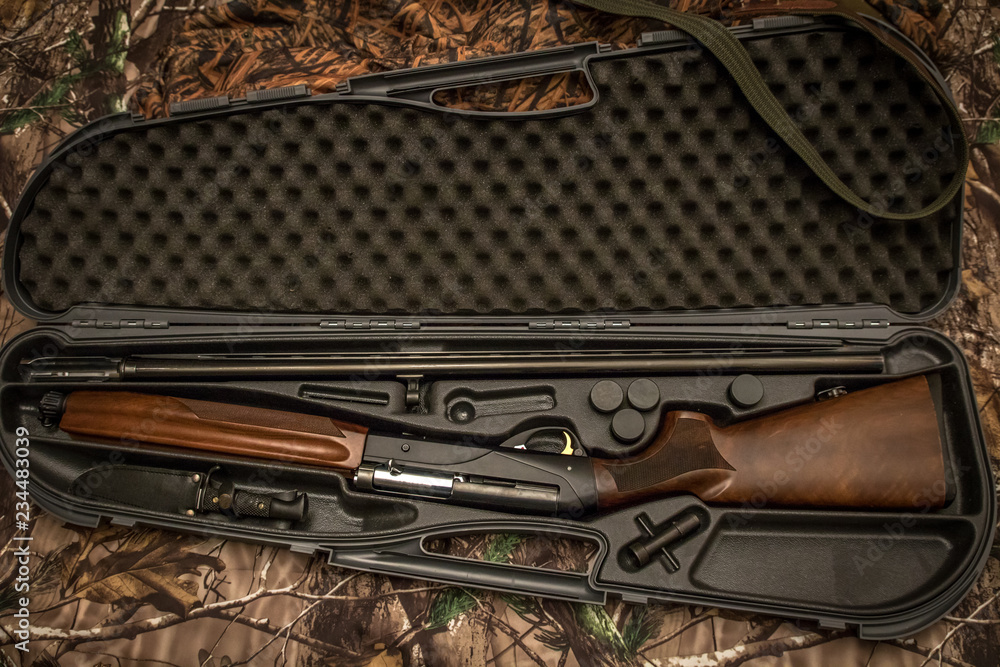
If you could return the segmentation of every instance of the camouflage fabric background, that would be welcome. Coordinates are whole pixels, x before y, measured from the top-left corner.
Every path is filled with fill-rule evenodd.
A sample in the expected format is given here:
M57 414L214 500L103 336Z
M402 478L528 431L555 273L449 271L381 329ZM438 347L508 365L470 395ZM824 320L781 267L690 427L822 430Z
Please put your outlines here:
M471 665L736 665L746 663L804 665L997 665L1000 661L1000 551L996 548L977 587L949 617L910 640L865 642L838 631L817 631L767 617L676 605L644 607L615 602L603 608L495 594L333 569L317 558L220 539L105 526L92 530L69 527L35 510L33 522L32 619L35 632L29 654L16 651L6 630L0 632L4 664L19 665ZM300 83L325 93L348 75L598 39L625 47L653 23L609 17L562 2L539 0L240 0L226 4L197 0L99 0L95 2L5 0L0 6L0 211L3 221L40 157L74 127L106 113L128 108L152 116L163 115L170 101ZM1000 125L1000 10L983 0L956 0L945 4L925 0L877 1L874 6L931 54L944 71L967 120L966 131L974 143L966 199L963 289L953 309L932 324L959 342L969 360L995 462L1000 450ZM491 536L454 541L447 548L461 555L562 567L586 567L587 549L570 543ZM455 97L451 103L512 110L571 104L588 93L564 76ZM4 474L0 480L0 628L11 628L15 570L10 539L14 535L13 486ZM830 4L827 0L750 1L678 0L672 6L730 21ZM0 310L3 340L31 326L3 303Z

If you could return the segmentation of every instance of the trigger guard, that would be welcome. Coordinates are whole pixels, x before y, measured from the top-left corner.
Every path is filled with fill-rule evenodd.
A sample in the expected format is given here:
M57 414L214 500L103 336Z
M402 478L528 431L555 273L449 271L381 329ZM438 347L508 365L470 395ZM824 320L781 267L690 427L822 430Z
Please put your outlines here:
M521 431L499 445L501 449L526 449L526 444L534 436L540 433L548 431L557 432L564 435L566 439L566 448L560 454L580 456L586 456L586 451L583 447L578 437L570 430L564 427L546 426Z

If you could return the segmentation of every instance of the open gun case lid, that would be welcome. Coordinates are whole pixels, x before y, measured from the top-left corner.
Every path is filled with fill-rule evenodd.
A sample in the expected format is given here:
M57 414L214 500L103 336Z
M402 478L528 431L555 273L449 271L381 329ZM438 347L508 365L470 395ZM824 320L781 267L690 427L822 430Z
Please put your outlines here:
M581 521L527 517L424 502L393 502L331 487L330 475L292 467L255 465L309 490L312 522L303 527L215 522L209 529L236 539L263 540L308 552L329 552L331 563L374 571L591 602L616 594L633 601L667 600L739 608L857 628L864 637L899 637L945 615L975 582L991 544L996 502L967 367L956 346L918 323L942 313L959 289L963 195L929 216L901 222L864 215L831 192L754 112L724 69L681 32L646 33L638 47L619 51L594 43L354 78L333 94L312 96L304 86L177 103L166 120L120 114L99 120L68 136L33 176L12 217L4 257L5 292L18 311L43 325L9 343L1 360L3 459L10 470L15 427L38 422L28 405L49 386L28 386L17 372L22 359L58 355L347 351L376 355L389 348L513 350L548 345L627 350L655 344L681 350L864 348L883 352L893 373L906 375L927 364L942 368L943 427L964 471L945 510L907 518L900 535L889 530L899 516L836 511L753 510L707 507L690 498L669 498ZM950 123L942 93L870 33L839 19L784 17L733 27L776 97L838 175L862 196L901 212L926 207L964 167L955 157L960 128ZM425 550L425 541L463 531L546 531L597 543L595 563L585 574L448 558ZM108 507L71 491L97 455L74 459L44 434L34 445L32 498L57 516L91 526L102 519L182 530L206 530L201 519ZM455 89L566 72L582 77L593 92L589 103L522 114L440 104L441 95ZM630 570L615 554L634 532L640 510L657 523L690 506L705 515L709 530L677 549L683 571ZM178 382L160 391L240 402L262 391L274 407L304 411L293 382L238 382L204 391ZM162 460L175 467L204 464L198 457L169 453ZM801 378L775 379L777 396L803 386ZM915 47L912 56L935 76L937 71Z

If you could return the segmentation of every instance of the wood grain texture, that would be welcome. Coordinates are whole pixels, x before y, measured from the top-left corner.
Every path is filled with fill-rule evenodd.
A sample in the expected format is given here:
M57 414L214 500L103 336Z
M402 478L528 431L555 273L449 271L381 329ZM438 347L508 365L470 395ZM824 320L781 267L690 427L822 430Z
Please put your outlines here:
M336 469L346 473L354 470L361 462L367 431L364 427L324 417L259 408L188 399L127 392L76 391L69 394L59 426L62 430L75 436L94 437L120 443L129 448L152 444L180 447L201 451Z
M750 504L755 507L772 506L885 508L941 507L946 500L945 470L936 411L926 378L920 376L851 393L842 397L796 407L721 428L704 415L692 412L672 412L667 415L660 435L643 453L620 462L595 461L600 506L611 507L671 493L690 492L710 503Z

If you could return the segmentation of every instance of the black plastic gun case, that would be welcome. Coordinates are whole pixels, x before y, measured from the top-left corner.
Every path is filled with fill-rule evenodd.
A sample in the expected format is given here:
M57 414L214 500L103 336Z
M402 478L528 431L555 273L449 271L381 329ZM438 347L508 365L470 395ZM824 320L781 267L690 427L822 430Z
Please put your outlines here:
M737 608L855 629L865 638L909 635L949 612L972 586L985 562L996 521L994 489L965 360L955 344L920 323L942 312L959 289L962 190L930 214L895 220L941 199L965 172L950 100L931 63L888 25L875 32L836 17L759 19L731 30L792 122L841 182L887 215L866 214L837 193L750 103L733 73L681 31L647 33L636 48L617 50L593 43L362 77L345 82L335 94L311 96L304 86L175 104L168 120L119 115L93 122L67 138L38 169L13 214L4 256L5 290L18 311L41 325L8 343L0 360L0 419L4 464L13 473L21 436L30 439L31 499L75 525L113 523L201 531L326 554L335 566L599 604L609 596ZM927 489L942 502L895 509L776 506L768 498L708 503L689 493L658 494L615 509L570 516L480 508L406 494L372 493L349 476L308 465L73 436L45 415L72 391L135 392L330 417L413 440L395 464L420 456L423 439L493 448L546 427L574 434L574 454L623 461L649 450L667 414L680 410L705 414L721 428L803 406L831 405L864 391L926 376L947 472L947 489ZM582 573L455 558L426 548L431 539L472 532L550 533L594 544L591 570ZM568 71L584 76L594 96L584 105L525 114L443 107L439 91ZM177 359L244 370L236 376L125 376L135 359L166 367ZM308 365L333 358L352 369L338 374L254 374L260 359ZM469 373L427 368L471 357L495 369ZM223 512L177 499L204 498L244 498ZM902 437L883 433L876 449L906 451Z

